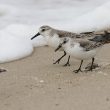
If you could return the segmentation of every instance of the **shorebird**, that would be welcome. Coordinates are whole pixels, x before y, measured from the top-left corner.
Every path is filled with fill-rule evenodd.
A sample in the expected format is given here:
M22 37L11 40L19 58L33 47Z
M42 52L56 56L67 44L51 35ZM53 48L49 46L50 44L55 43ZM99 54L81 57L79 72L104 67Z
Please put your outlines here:
M55 51L57 51L61 48L65 49L63 50L65 51L70 55L77 59L81 60L81 62L79 68L76 70L73 71L76 73L78 73L80 70L82 73L81 67L83 63L83 60L92 59L92 63L90 69L87 71L92 71L93 67L93 64L95 59L94 56L95 58L97 51L98 53L99 48L103 46L104 44L109 43L110 43L110 32L109 34L106 30L105 33L102 35L98 35L91 39L89 39L86 41L82 39L78 39L74 40L70 38L66 37L62 39L62 41L56 49Z
M40 35L44 36L45 37L47 41L47 45L51 46L52 47L57 48L60 43L61 38L67 37L74 38L88 38L94 35L94 33L92 32L86 32L79 34L78 34L71 32L61 30L55 29L49 26L45 25L43 27L42 25L39 29L39 32L34 36L30 39L32 40L36 37ZM58 63L59 65L59 63L64 56L66 56L66 54L67 54L65 50L62 49L64 48L60 49L60 51L64 51L63 57L62 55L58 60L57 60L52 64L54 64ZM70 54L68 57L68 59L65 65L63 66L70 66L69 62L70 58Z

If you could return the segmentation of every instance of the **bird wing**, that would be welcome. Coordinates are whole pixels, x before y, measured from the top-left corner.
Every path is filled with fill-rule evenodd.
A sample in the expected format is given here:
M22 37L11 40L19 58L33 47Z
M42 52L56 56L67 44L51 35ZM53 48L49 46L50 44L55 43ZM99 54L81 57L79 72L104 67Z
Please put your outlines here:
M83 32L79 34L93 34L95 32L93 31L89 32Z
M65 37L75 38L76 34L71 32L62 31L58 31L58 34L60 38Z
M82 41L79 42L79 43L82 48L84 48L85 51L89 51L94 49L103 45L101 42L97 42L85 41L80 42Z
M90 32L88 32L78 33L80 34L71 32L60 30L55 30L59 36L61 38L65 37L76 38L88 38L92 37L92 38L96 36L97 35L94 31ZM99 33L99 35L100 35L100 34Z

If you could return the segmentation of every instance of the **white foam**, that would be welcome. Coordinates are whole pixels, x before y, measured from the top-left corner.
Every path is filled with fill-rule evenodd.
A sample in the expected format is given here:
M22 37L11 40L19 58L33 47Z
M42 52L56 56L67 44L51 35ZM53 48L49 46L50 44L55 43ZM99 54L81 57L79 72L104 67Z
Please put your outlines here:
M109 15L110 9L110 4L109 0L83 0L85 1L77 0L73 0L69 2L66 0L61 1L59 0L47 0L33 1L29 0L25 1L21 0L1 0L0 9L0 28L2 28L0 31L0 63L11 61L25 57L31 54L33 50L33 47L42 46L46 45L45 37L39 36L34 40L30 40L31 37L35 35L38 31L38 28L42 25L49 25L56 28L70 30L77 32L87 31L98 30L108 27L110 27L110 13Z
M32 36L34 36L38 31L36 27L37 26L32 26L20 24L11 24L13 25L9 25L9 26L5 28L5 31L16 37L20 37L18 38L23 39L30 41L28 42L32 43L32 45L36 47L39 46L43 46L47 44L45 38L43 36L39 36L35 39L34 40L30 40Z
M74 23L73 21L74 27L73 25L73 30L76 32L88 31L92 31L95 30L95 31L107 28L110 28L110 2L108 2L106 3L92 11L80 17L76 20L75 21Z
M32 41L29 39L36 33L35 30L34 26L30 26L22 25L14 24L12 25L11 25L0 31L0 63L8 62L11 61L19 59L27 56L31 54L33 50L33 45L36 46L44 46L46 43L43 37L41 36L40 36L36 39Z
M0 4L0 16L2 16L14 14L18 11L17 8L16 8L13 6L5 4Z

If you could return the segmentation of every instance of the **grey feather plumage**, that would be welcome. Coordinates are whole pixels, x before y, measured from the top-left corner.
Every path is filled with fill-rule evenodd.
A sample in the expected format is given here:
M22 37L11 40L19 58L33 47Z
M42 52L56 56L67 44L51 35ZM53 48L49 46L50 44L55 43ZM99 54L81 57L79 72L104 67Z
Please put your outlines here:
M89 51L96 48L100 47L105 44L102 43L100 42L93 42L89 41L91 42L87 41L89 42L79 42L80 46L84 48L85 51Z
M55 30L59 36L61 38L65 37L76 38L83 38L94 37L96 34L93 32L87 32L78 34L76 33L66 31L60 30Z

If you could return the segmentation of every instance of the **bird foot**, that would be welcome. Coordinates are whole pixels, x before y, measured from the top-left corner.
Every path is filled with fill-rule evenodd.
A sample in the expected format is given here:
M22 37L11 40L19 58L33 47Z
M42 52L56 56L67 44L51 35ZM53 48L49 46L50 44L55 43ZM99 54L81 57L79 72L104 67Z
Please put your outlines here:
M69 62L67 62L67 63L62 66L70 66Z
M73 72L78 73L79 71L82 72L82 70L80 69L76 69L78 70L74 70Z
M61 59L58 59L58 60L53 63L53 64L57 64L58 62L58 65Z
M91 64L90 62L87 66L86 68L85 66L85 70L90 71L92 71L92 69L95 69L99 67L99 65L95 63L93 65L91 69Z

